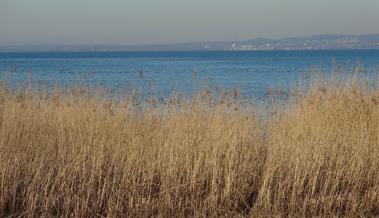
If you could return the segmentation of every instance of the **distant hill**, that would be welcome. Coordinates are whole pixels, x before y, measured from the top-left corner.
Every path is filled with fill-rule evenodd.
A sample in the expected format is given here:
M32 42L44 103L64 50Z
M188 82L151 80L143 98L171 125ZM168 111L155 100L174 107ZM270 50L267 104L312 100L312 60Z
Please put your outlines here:
M91 51L172 51L196 51L219 50L314 50L337 49L379 49L379 34L368 34L366 35L318 35L302 37L296 37L279 39L261 38L257 38L252 40L242 41L207 42L200 42L153 45L55 45L51 44L47 45L35 44L24 45L20 44L0 43L0 51L9 51L13 52L18 51Z

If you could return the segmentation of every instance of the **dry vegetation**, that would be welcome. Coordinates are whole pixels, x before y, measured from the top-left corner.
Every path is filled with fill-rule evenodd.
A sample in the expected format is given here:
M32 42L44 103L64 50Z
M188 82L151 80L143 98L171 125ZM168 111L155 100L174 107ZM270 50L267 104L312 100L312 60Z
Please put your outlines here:
M168 103L157 103L152 100L143 107L136 105L134 99L110 100L100 94L90 95L78 88L63 92L58 90L51 94L33 89L22 91L11 91L4 83L0 96L0 217L216 217L379 217L379 89L351 78L342 83L338 79L326 80L317 78L308 89L298 89L296 100L277 110L274 103L272 113L262 113L257 107L239 103L234 93L215 98L208 92L201 93L192 99L181 99L174 94Z

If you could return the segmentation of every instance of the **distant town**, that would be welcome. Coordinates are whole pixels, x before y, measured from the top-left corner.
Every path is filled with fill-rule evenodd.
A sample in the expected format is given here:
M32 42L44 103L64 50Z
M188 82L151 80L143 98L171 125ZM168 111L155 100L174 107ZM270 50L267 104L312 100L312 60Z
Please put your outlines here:
M363 35L359 36L349 35L322 35L305 37L289 38L276 40L268 39L258 39L242 42L237 43L233 43L227 50L311 50L334 49L379 49L379 35L373 34L371 35Z
M370 34L366 35L320 35L301 37L296 37L280 39L258 38L252 40L242 41L207 42L199 42L185 43L169 44L147 45L63 45L32 43L12 43L0 42L0 52L13 52L32 51L36 52L51 51L63 52L68 51L81 52L92 51L96 52L119 51L221 51L225 50L230 51L253 51L276 50L284 50L288 51L293 50L318 50L341 49L379 49L379 34Z

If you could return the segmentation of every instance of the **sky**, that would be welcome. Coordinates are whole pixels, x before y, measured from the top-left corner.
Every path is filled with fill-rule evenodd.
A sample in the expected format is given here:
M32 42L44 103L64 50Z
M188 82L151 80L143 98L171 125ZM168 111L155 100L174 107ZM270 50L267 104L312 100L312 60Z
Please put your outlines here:
M280 38L321 34L356 34L379 33L379 0L0 0L0 43L51 44L159 44L183 42L245 40L259 37Z

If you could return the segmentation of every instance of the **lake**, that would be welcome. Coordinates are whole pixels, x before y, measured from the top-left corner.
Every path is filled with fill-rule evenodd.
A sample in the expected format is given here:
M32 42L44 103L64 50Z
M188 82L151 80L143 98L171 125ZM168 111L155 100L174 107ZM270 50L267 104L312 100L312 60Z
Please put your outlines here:
M51 83L63 85L82 84L94 84L104 86L112 90L125 90L140 89L147 93L166 96L174 90L191 95L193 87L205 86L210 87L218 86L223 89L239 88L244 95L263 97L270 87L281 87L287 90L294 81L298 80L301 75L308 74L314 69L330 72L340 65L345 69L354 71L358 65L360 69L364 68L364 73L370 76L377 76L379 71L379 50L330 50L326 51L245 51L183 52L82 52L0 53L0 70L2 79L7 79L13 81L30 79L37 84L47 84Z

